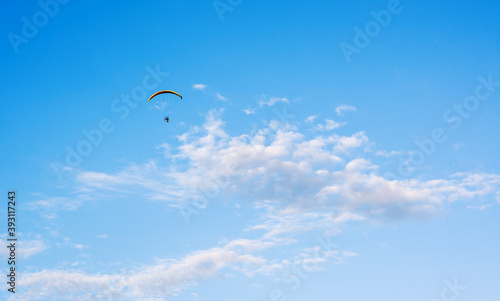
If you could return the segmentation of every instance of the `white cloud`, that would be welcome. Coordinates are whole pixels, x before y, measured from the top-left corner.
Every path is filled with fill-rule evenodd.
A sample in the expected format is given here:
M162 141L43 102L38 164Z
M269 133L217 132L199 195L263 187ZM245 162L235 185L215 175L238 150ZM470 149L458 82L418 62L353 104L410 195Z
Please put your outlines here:
M325 119L325 124L317 124L317 125L316 129L320 131L325 131L332 130L338 128L343 124L339 123L338 123L333 120L329 119Z
M315 115L312 115L314 116L310 116L305 120L307 123L311 123L319 116Z
M74 244L71 246L77 249L82 250L86 247L82 244Z
M247 251L261 250L273 246L273 243L269 243L240 239L230 242L224 246L191 252L179 260L171 259L160 260L155 264L119 274L88 274L78 271L45 270L33 273L24 273L19 281L22 290L18 292L20 299L15 300L35 300L41 298L61 298L67 300L92 300L92 298L114 300L141 300L176 296L183 292L189 287L195 285L197 281L219 276L223 270L228 269L248 274L268 263L265 259L253 255Z
M23 273L19 280L19 290L16 295L19 300L59 299L70 300L92 300L96 299L117 300L159 300L165 298L178 296L183 293L188 293L192 296L198 296L187 290L194 286L200 281L212 278L229 277L228 271L239 273L251 277L258 275L273 276L280 276L291 264L307 268L313 266L318 269L327 262L340 263L349 257L355 256L355 253L331 248L331 242L321 244L312 248L305 248L291 259L277 258L268 260L253 254L270 248L290 244L295 240L273 237L256 239L236 239L226 243L221 246L192 252L179 259L159 259L155 264L139 267L133 270L122 271L118 274L91 274L76 270L60 270L54 269ZM71 266L76 266L80 263L72 263Z
M202 128L196 127L178 137L181 143L173 157L182 158L188 169L178 169L175 164L160 167L155 161L140 165L132 165L123 171L113 175L82 171L77 178L84 191L107 191L138 190L149 199L168 201L173 207L179 207L193 197L193 190L208 194L208 202L220 198L230 198L253 201L272 200L282 210L280 214L295 212L290 218L298 218L296 214L324 210L338 214L337 218L347 212L362 217L401 218L411 216L430 216L441 209L445 201L469 200L479 196L493 195L500 184L500 178L494 175L456 174L452 180L435 180L425 181L416 179L393 181L387 179L377 173L379 167L363 157L369 140L364 131L349 136L331 135L308 138L291 125L278 122L273 123L250 134L231 136L225 132L220 111L210 111ZM333 216L313 215L315 219L334 224ZM307 225L302 223L289 229L298 229Z
M375 153L376 156L391 157L399 155L401 155L404 153L401 151L390 151L380 150L376 152Z
M158 110L162 112L164 112L166 107L168 107L168 103L166 101L158 100L156 102L155 100L154 108L156 108Z
M171 153L172 148L170 146L168 143L162 143L162 144L156 147L156 149L160 149L163 150L163 154L165 158L169 158Z
M277 103L280 102L289 103L289 100L285 97L280 98L278 97L273 97L261 96L258 102L258 103L261 108L265 105L269 106L273 106Z
M365 133L364 130L363 132L359 132L351 136L340 136L336 135L332 136L332 138L335 142L334 151L337 153L347 153L353 149L358 148L364 145L368 142L368 138Z
M246 252L251 252L260 251L276 245L276 241L267 241L255 239L237 239L230 242L226 245L226 248L233 250L242 250Z
M60 210L67 211L71 211L75 210L80 207L85 200L85 195L80 195L72 198L64 197L43 197L37 201L29 202L26 205L29 210L37 211L47 219L53 219L57 217L56 212Z
M284 208L280 208L273 206L266 208L267 213L263 222L252 226L247 229L249 231L263 231L263 238L271 240L281 237L286 237L293 235L314 231L327 231L329 235L340 233L343 224L350 221L364 221L366 218L360 215L348 212L336 213L332 210L325 210L327 207L322 204L315 202L315 204L309 204L305 203L299 204L291 204Z
M334 143L333 139L331 139L320 137L315 137L315 138L297 143L295 146L295 149L293 153L293 158L305 161L311 164L318 163L336 163L338 164L342 163L342 159L336 155L329 149Z
M200 90L204 91L207 86L208 85L202 84L193 84L192 88L195 90Z
M15 244L19 247L17 247L16 251L21 258L25 259L40 253L41 253L50 247L41 240L24 240L24 239ZM5 257L9 257L10 250L6 247L9 246L10 242L0 239L0 243L3 247L0 250L0 255Z
M466 207L469 209L473 209L477 210L482 211L488 208L493 206L493 204L486 204L482 205L470 205Z
M244 270L252 266L264 263L264 259L247 254L243 254L223 248L213 248L207 250L197 251L189 254L181 260L177 261L168 260L154 266L143 268L141 272L129 278L128 282L132 289L133 294L139 296L175 296L184 290L195 281L214 277L220 274L221 270L225 268L240 269Z
M254 114L256 113L256 109L254 108L248 108L243 110L247 115Z
M217 92L215 95L217 99L223 101L227 101L227 98L223 96L219 93Z
M343 106L340 106L335 109L338 115L339 116L343 116L343 112L348 111L356 111L356 108L353 106L345 105L341 105Z
M122 300L126 297L123 291L127 284L126 277L119 275L105 275L100 274L94 275L90 275L77 271L42 270L44 271L32 273L25 273L18 279L21 289L16 292L17 300L41 300L49 298L54 298L68 300L90 300L97 299ZM8 300L14 300L14 297Z
M221 117L223 110L214 110L209 112L203 125L178 136L180 146L169 150L175 160L154 160L141 164L133 164L114 174L91 171L79 172L76 178L77 191L89 194L113 192L115 196L122 192L151 200L167 202L176 208L193 198L193 191L201 191L209 201L221 199L229 200L236 199L238 203L253 202L253 208L261 213L259 221L247 227L244 233L253 238L237 238L208 249L191 252L179 259L164 259L153 265L119 275L91 275L80 272L49 270L24 275L18 284L25 289L20 296L26 300L49 296L68 300L89 299L93 296L115 300L133 299L141 300L178 295L201 280L237 272L251 277L255 275L273 275L292 264L311 266L328 262L339 263L357 254L348 251L332 250L319 253L317 247L307 248L291 259L261 257L262 251L296 244L301 233L327 231L331 234L340 233L346 223L360 222L382 219L428 218L451 202L468 201L472 207L484 197L499 197L500 176L491 174L457 173L447 179L426 180L422 179L390 180L380 175L380 167L364 157L369 140L364 131L345 136L329 134L308 137L291 124L274 122L252 132L239 135L230 135L224 130L225 123ZM63 201L63 199L35 203L48 208ZM183 160L178 166L176 160Z
M120 185L124 184L128 181L123 176L119 175L114 176L103 173L95 172L80 172L77 177L78 181L87 183L87 185L95 188L112 190L119 191L119 189L113 188Z
M331 260L336 264L344 263L349 257L354 257L358 255L353 252L347 251L335 250L326 250L319 246L313 246L315 247L305 249L298 255L294 258L293 265L301 267L308 273L314 272L321 269L320 263L325 263Z
M338 263L356 254L346 251L319 249L319 246L305 249L291 261L284 259L275 259L271 261L251 254L273 246L276 243L254 240L238 239L230 242L223 246L191 252L179 260L171 259L157 260L156 264L142 267L117 274L90 274L79 271L47 270L31 273L24 273L19 280L18 300L35 300L45 298L59 298L67 300L91 300L95 299L118 300L157 300L154 298L165 298L178 296L199 281L224 275L227 270L241 273L249 277L257 275L278 275L291 264L309 267L314 260L316 265L331 261Z

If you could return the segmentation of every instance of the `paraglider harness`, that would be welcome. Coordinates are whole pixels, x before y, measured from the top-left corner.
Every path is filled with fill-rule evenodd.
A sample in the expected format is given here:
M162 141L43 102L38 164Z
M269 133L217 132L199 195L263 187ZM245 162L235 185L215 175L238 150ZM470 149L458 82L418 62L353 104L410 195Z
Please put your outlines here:
M169 121L169 117L167 116L165 116L164 119L168 124Z

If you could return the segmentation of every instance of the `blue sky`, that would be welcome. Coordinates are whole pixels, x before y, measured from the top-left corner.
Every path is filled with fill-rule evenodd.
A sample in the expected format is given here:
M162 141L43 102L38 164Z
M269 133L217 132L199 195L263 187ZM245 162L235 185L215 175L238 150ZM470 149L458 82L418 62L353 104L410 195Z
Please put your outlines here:
M46 0L7 4L2 13L0 116L2 183L6 203L8 191L17 191L18 274L16 294L9 293L4 280L0 297L7 300L381 300L497 300L499 280L500 136L499 4L495 2L367 1L354 3L337 1L145 1L135 4ZM182 101L170 94L147 103L148 96L163 88L180 92ZM1 250L3 275L8 271L6 247ZM6 245L7 231L4 227L1 245ZM6 225L6 205L0 211ZM169 114L169 124L161 119Z

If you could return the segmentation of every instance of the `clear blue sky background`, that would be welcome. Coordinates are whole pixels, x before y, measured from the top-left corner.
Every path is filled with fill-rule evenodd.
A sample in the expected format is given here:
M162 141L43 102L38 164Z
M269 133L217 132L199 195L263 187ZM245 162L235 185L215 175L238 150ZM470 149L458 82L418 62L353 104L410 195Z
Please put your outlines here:
M0 111L1 179L5 205L8 191L17 191L18 284L15 296L2 285L1 298L12 300L265 300L308 300L445 300L442 296L464 300L498 300L500 275L500 155L500 69L500 35L499 4L494 1L399 1L399 12L347 60L341 43L356 47L356 27L363 29L375 20L371 12L387 11L390 1L187 1L142 1L138 2L71 1L50 7L53 16L30 37L24 37L26 24L45 14L38 1L5 4L1 14L1 107ZM114 128L75 165L67 160L68 151L90 141L81 132L96 130L104 119ZM145 93L124 116L122 98L142 88L144 78L155 68L169 74L158 82L149 77ZM206 186L217 187L205 206L185 219L179 208L194 208L191 202ZM417 141L430 141L436 128L447 137L423 154ZM172 95L147 103L150 93L167 88L183 94L183 101ZM6 245L6 206L1 206L2 241ZM456 280L465 288L456 295L446 285ZM6 274L8 252L2 247L2 275ZM316 238L335 242L335 248L325 249ZM404 163L414 168L409 172L400 171ZM475 108L457 112L465 104ZM473 102L477 91L484 96ZM168 113L171 122L161 120Z

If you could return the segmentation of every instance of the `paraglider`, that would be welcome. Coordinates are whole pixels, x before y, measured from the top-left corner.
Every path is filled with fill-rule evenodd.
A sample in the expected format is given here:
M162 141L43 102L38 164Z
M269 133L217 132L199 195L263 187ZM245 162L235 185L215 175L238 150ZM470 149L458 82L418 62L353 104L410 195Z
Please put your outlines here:
M149 103L151 99L158 95L167 93L174 94L178 96L182 99L182 97L179 93L169 90L162 90L164 91L160 91L153 94L148 100Z
M159 95L166 94L172 94L176 95L182 99L182 96L178 93L174 91L168 90L164 90L154 93L148 100L149 103L151 100ZM169 116L165 116L164 119L168 124L169 121ZM162 103L161 110L164 110L164 105L168 102ZM159 110L160 108L155 105Z

